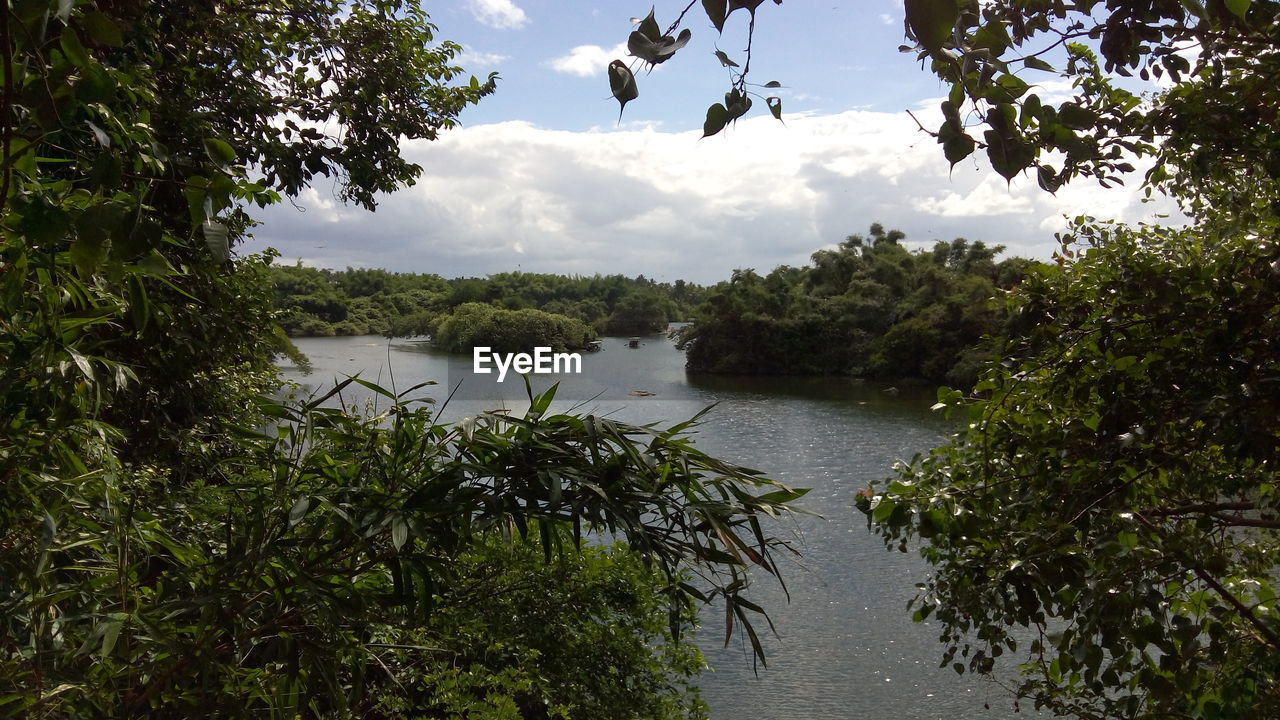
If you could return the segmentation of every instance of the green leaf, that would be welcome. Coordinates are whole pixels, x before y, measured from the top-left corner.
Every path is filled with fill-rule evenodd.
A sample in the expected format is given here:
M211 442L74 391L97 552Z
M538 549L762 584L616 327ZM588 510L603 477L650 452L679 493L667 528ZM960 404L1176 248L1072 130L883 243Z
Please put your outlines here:
M1054 72L1056 70L1050 64L1036 56L1030 56L1023 59L1023 63L1026 68L1050 72Z
M203 142L204 149L210 160L220 167L225 169L234 163L236 159L236 154L231 145L221 140L214 138L205 138Z
M407 524L402 517L398 516L393 519L391 526L391 535L392 543L396 550L400 550L408 540L409 534L409 529Z
M704 123L704 138L715 135L721 131L729 121L729 113L723 104L716 103L709 107L707 111Z
M782 84L778 81L774 80L766 83L763 87L771 89L781 88Z
M288 517L288 525L291 527L296 526L305 516L312 506L312 500L311 496L301 496L294 504L291 508Z
M117 25L109 16L99 11L94 11L86 14L82 19L81 23L93 41L99 44L114 47L121 47L123 43L123 37Z
M68 27L63 30L60 39L60 46L65 56L74 64L82 68L87 67L91 64L91 60L75 31L72 28Z
M1224 0L1228 10L1243 20L1251 4L1251 0Z
M218 262L226 262L230 259L229 236L227 227L222 223L211 220L206 220L202 227L204 239L210 252Z
M771 96L765 99L771 113L777 120L782 121L782 103L780 98L775 96Z
M882 523L889 519L897 506L895 501L885 496L881 496L879 501L873 509L871 518L874 523Z
M923 47L931 52L936 52L942 48L943 44L952 34L958 18L957 0L904 0L907 24L912 34Z
M1097 114L1074 103L1068 102L1062 104L1058 109L1059 119L1062 125L1073 130L1086 130L1092 128L1097 119Z

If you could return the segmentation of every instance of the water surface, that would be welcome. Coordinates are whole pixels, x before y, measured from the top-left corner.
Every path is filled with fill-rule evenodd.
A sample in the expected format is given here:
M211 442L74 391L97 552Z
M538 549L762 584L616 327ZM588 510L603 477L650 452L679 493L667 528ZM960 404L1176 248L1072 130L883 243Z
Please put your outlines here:
M749 649L738 637L723 647L723 613L709 607L699 641L712 665L700 682L714 719L807 720L811 718L933 720L1015 717L1008 695L993 683L937 668L941 653L937 627L912 622L904 609L926 569L916 555L886 551L851 503L855 491L888 475L893 464L940 442L948 427L928 410L934 393L922 389L888 392L885 385L835 378L765 378L686 375L683 356L664 336L651 336L631 350L623 338L606 338L602 353L584 353L582 374L534 377L535 392L560 382L554 409L606 414L627 422L669 424L685 420L709 405L716 405L694 436L700 449L761 471L790 486L813 488L800 504L823 517L799 517L783 531L795 534L803 558L787 574L790 603L777 584L764 577L753 590L754 599L771 611L779 636L762 633L770 665L755 673ZM419 343L360 337L298 339L296 343L317 369L310 377L287 371L287 377L315 389L350 373L398 390L430 379L440 384L423 391L442 400L453 390L453 397L439 415L446 422L500 406L519 414L527 405L523 381L509 374L505 383L471 373L471 357L442 354ZM350 393L342 398L348 405L364 403L369 393Z

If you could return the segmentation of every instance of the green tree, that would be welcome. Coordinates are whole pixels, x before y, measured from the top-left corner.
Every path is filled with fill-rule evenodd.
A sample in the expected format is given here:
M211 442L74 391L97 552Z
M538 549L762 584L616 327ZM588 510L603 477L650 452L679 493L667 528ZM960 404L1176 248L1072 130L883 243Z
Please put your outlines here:
M907 548L909 540L923 539L922 554L935 569L919 595L916 616L941 622L947 658L960 671L988 672L1001 656L1021 657L1024 679L1017 691L1056 711L1083 718L1274 717L1280 712L1280 628L1275 582L1280 560L1280 510L1275 465L1280 456L1280 292L1280 248L1274 240L1206 235L1206 230L1137 229L1081 224L1074 239L1087 247L1069 263L1035 268L1013 296L1009 308L1019 331L1003 349L1004 363L988 366L973 398L940 390L940 405L957 412L967 425L954 441L902 467L889 487L859 497L859 505L889 546Z
M398 156L400 138L431 138L494 87L476 80L457 84L456 44L431 44L432 27L416 3L311 1L254 5L22 0L0 7L0 298L0 639L0 712L22 717L366 717L422 656L392 670L382 656L428 624L434 602L458 595L454 561L494 537L533 536L547 557L570 557L584 532L613 532L660 574L671 638L677 637L691 598L723 598L743 623L754 606L740 597L749 563L772 569L772 540L756 521L799 495L696 451L682 434L548 412L550 396L533 400L526 418L483 418L456 428L434 424L427 406L371 386L387 411L366 418L311 403L283 406L262 395L275 384L270 355L288 348L271 308L270 257L235 258L231 251L250 221L244 208L297 192L318 174L338 177L345 198L371 207L375 193L410 182L420 170ZM713 582L696 588L681 580L691 566L702 566ZM652 621L644 604L610 608L642 624ZM397 278L369 277L386 292L398 292ZM588 691L556 702L586 702ZM371 294L367 315L383 308Z

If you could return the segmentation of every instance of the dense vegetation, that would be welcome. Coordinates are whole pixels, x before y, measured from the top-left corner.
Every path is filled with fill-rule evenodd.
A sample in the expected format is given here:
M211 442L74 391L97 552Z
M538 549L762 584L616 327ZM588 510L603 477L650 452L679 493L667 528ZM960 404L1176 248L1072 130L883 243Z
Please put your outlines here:
M1003 249L961 239L938 243L932 251L911 253L900 244L905 234L873 224L867 237L851 235L835 249L815 252L811 267L780 267L763 277L750 270L735 271L731 280L711 288L692 325L681 330L680 343L686 350L690 370L722 373L855 375L890 379L913 378L971 386L981 363L991 352L983 337L1002 332L1004 315L991 298L1019 282L1029 262L1016 257L996 263L995 256Z
M303 266L276 266L271 269L281 324L290 336L383 334L397 336L428 335L460 306L476 302L507 310L538 310L580 321L601 334L628 335L662 331L669 322L687 319L705 290L679 279L672 283L659 283L643 276L628 278L620 275L583 277L513 272L495 274L485 278L463 278L448 280L432 274L393 273L376 269L323 270Z
M1056 714L1088 719L1269 718L1280 717L1280 505L1276 467L1280 455L1280 122L1280 4L1272 0L1108 0L904 0L908 51L949 87L934 136L951 165L979 154L1007 180L1028 173L1048 192L1084 178L1117 185L1147 159L1146 190L1170 193L1191 220L1185 228L1129 227L1080 215L1052 265L1033 267L1016 293L1006 294L1010 333L970 394L941 390L939 408L962 412L961 430L950 442L902 466L887 487L865 490L857 504L890 548L918 549L935 570L921 587L914 616L940 624L945 665L982 674L1011 659L1023 671L1017 694ZM715 54L730 76L731 89L705 112L704 134L718 134L750 109L758 84L750 81L754 29L773 8L762 0L689 2L665 31L650 13L626 43L640 66L667 62L692 40L685 17L704 17L722 34L731 15L749 15L744 55ZM619 59L609 66L610 89L623 106L639 96L633 69ZM1158 82L1143 96L1134 92L1135 78ZM781 100L768 96L764 105L781 119ZM1050 82L1069 91L1045 93Z
M720 599L750 633L745 567L773 569L774 540L757 520L797 496L744 469L702 455L686 439L687 424L666 431L550 412L551 396L533 398L526 417L482 417L458 427L437 425L416 387L400 397L358 379L382 404L371 416L272 399L272 353L288 348L272 309L270 257L233 258L232 250L251 221L245 210L303 190L316 175L337 178L343 198L372 208L376 194L410 183L421 171L398 154L402 137L432 139L495 84L458 76L456 44L432 41L434 28L416 3L308 0L261 6L226 3L103 3L27 0L0 7L0 323L0 714L28 718L353 717L545 717L697 716L684 685L698 661L681 639L693 600ZM497 621L532 598L564 598L558 612L525 624ZM580 549L582 535L609 532L645 561L616 550ZM691 567L705 580L695 587L683 581Z
M580 320L532 309L508 310L481 303L467 303L438 318L430 333L436 346L451 352L467 352L476 347L489 347L492 351L502 353L528 352L534 347L550 347L553 351L560 352L585 348L595 336L595 332Z

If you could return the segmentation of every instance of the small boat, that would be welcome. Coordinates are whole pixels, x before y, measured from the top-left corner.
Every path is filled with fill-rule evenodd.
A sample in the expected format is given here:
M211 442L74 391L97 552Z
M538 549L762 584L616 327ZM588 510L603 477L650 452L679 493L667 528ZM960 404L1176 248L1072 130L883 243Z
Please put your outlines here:
M642 390L632 390L628 395L635 397L650 397L656 394L653 392Z
M638 348L640 345L640 337L633 337L628 340L628 348Z
M585 350L588 352L600 352L603 348L603 344L601 340L594 340L587 343Z

